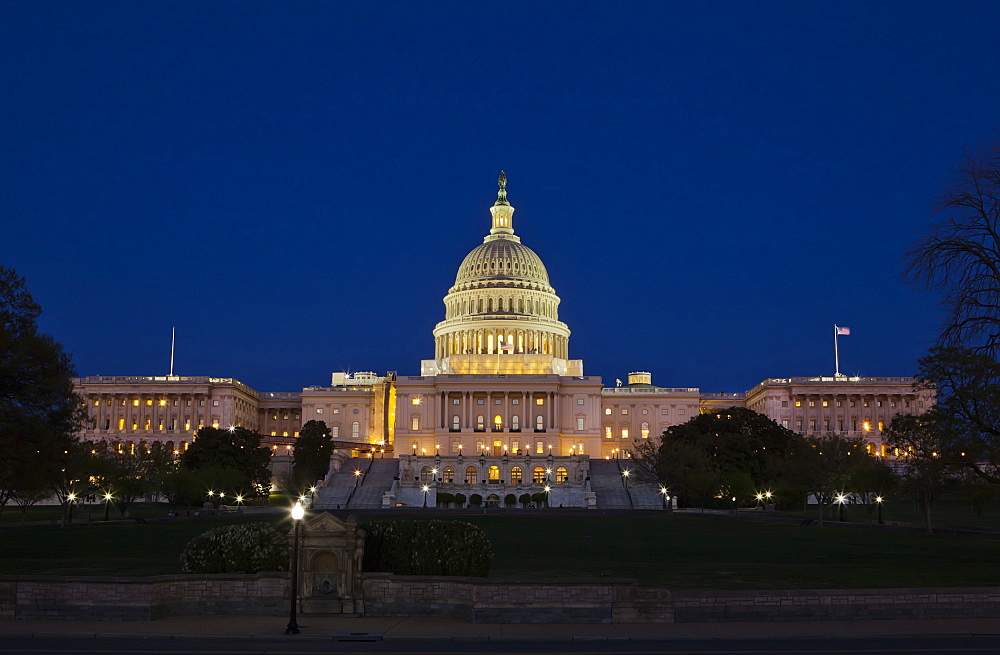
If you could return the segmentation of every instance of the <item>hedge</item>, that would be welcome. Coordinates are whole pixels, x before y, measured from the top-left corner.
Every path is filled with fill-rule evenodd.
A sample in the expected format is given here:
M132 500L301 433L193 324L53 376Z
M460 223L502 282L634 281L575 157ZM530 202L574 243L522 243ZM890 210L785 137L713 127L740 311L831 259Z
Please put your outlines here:
M461 493L457 493L454 497L454 501L459 508L464 507L467 499L465 495Z
M475 493L470 496L469 502L471 506L478 506L482 504L483 500L482 495Z
M521 504L526 507L531 501L531 496L527 493L523 493L518 499Z
M263 570L272 571L289 569L289 547L287 537L265 523L246 523L215 528L196 537L189 542L180 556L182 571L186 573L255 573Z
M512 493L508 493L504 498L504 502L505 506L510 507L514 506L516 504L517 500L516 496Z
M487 576L493 557L492 546L485 534L480 528L462 521L429 520L425 521L401 520L397 521L375 521L364 527L366 533L363 570L391 572L400 575Z

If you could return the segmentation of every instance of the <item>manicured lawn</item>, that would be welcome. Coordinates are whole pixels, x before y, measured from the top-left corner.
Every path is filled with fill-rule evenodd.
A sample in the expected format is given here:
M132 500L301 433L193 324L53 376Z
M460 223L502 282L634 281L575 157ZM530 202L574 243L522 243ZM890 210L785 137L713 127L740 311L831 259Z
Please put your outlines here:
M934 527L972 529L1000 530L1000 502L994 502L985 508L981 517L976 515L968 503L954 497L945 496L932 506L932 522ZM913 501L902 499L889 499L883 505L883 520L895 523L923 526L924 518L921 510ZM868 522L875 520L878 512L865 506L846 504L845 509L845 519L849 521ZM786 511L786 515L793 515L805 518L815 518L819 515L816 506L811 506L806 510ZM828 516L838 517L838 507L828 509Z
M362 515L360 521L418 517L463 519L484 528L493 543L495 558L491 576L518 578L587 577L631 577L646 585L685 589L916 587L924 586L988 586L1000 584L1000 539L969 536L915 534L862 527L823 527L748 522L724 517L670 516L666 514L607 516L528 513L521 515L452 515L444 511L424 514ZM179 555L188 539L216 525L243 520L266 520L286 528L288 520L283 514L261 518L241 517L138 524L77 526L64 530L54 527L5 527L0 530L0 574L41 573L72 575L147 575L179 572Z

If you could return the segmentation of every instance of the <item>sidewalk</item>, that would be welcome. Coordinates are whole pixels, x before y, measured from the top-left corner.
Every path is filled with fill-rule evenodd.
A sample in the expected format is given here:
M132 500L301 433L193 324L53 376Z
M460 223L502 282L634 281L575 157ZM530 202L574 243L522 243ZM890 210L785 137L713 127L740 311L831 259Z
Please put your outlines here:
M300 635L284 636L287 617L271 616L189 616L137 622L0 619L0 639L6 636L65 636L79 639L128 635L164 638L223 637L247 639L304 639L375 640L426 639L494 641L536 639L569 640L623 640L814 637L842 636L867 637L909 635L1000 634L1000 619L891 620L673 624L475 624L455 619L409 618L352 618L299 616Z

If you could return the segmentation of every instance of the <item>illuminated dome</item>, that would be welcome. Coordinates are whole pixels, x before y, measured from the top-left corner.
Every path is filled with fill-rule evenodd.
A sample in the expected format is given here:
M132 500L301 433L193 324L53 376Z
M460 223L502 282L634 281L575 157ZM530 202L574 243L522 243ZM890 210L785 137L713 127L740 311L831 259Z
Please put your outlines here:
M550 284L546 268L537 254L522 243L511 227L514 208L507 202L505 173L500 173L498 200L491 208L492 226L484 241L466 256L459 267L455 282L444 299L446 309L445 318L434 330L437 364L432 368L453 371L471 366L455 366L457 359L488 355L520 355L539 359L536 368L542 366L541 359L568 359L569 328L558 320L559 298ZM498 364L494 368L515 369L512 360L506 368Z

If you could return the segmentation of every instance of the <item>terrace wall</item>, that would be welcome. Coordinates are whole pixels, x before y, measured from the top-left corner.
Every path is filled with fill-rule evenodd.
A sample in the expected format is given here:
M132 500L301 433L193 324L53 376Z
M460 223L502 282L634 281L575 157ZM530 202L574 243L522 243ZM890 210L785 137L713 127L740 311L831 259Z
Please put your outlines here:
M681 591L641 587L629 579L529 580L428 577L371 573L363 575L364 615L450 617L484 623L641 623L874 619L1000 618L1000 588L744 591ZM0 578L0 618L38 619L149 620L163 617L204 614L283 615L288 609L289 574L276 572L255 574L174 575L143 578L93 577L11 576Z

